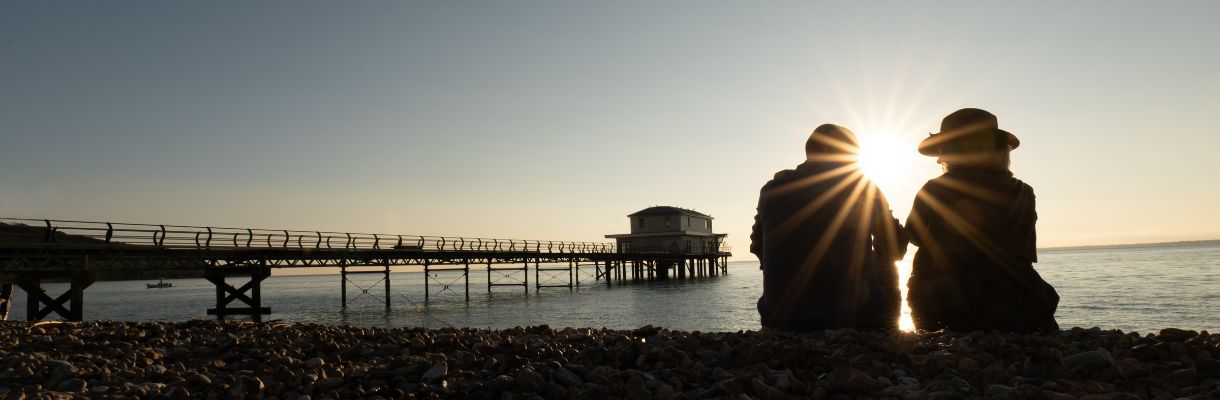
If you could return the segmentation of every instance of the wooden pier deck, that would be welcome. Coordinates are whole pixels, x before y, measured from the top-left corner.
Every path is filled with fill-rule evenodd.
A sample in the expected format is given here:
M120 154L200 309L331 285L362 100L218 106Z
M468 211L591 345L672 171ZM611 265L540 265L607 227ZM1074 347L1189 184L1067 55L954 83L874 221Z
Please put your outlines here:
M728 248L722 246L697 252L675 251L628 252L609 242L579 242L283 230L0 218L0 319L7 319L14 284L27 293L27 320L40 320L55 314L67 321L82 320L86 290L100 271L200 271L216 288L216 305L206 312L215 316L244 315L258 321L271 310L261 302L261 284L277 268L330 267L338 269L342 304L347 307L349 274L383 274L385 308L391 308L391 275L395 267L423 267L425 302L434 294L431 281L442 275L462 276L466 301L470 299L472 274L485 273L488 293L497 287L517 287L529 294L532 270L534 291L558 287L572 289L580 285L580 268L593 268L595 284L613 285L637 281L696 278L727 273ZM45 292L40 283L50 280L69 281L69 290L55 297ZM544 283L540 275L561 276L566 272L568 280L557 285L552 278Z

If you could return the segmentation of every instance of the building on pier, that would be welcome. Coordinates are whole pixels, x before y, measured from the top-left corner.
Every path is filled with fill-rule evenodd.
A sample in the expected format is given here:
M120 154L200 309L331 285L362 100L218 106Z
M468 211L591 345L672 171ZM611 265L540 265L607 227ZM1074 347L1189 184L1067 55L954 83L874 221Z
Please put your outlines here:
M722 245L727 234L713 233L712 226L713 217L693 210L669 206L653 206L628 215L630 223L630 233L605 235L606 238L615 239L620 252L686 254L718 254Z

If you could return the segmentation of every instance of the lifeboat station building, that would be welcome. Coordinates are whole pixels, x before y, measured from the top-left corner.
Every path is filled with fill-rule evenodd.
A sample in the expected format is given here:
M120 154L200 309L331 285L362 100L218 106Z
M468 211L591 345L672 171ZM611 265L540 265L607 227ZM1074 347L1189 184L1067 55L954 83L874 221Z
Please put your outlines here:
M616 240L620 252L639 253L699 254L719 254L727 234L713 233L712 226L713 217L693 210L669 206L653 206L628 215L630 223L630 234L611 234L604 237Z

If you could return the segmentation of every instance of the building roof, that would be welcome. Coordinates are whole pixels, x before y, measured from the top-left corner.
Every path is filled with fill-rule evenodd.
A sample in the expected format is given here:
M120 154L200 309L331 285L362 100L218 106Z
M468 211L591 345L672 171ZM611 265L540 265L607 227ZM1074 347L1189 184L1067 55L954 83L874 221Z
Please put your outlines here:
M693 231L672 231L668 232L655 232L645 233L623 234L609 234L604 236L607 238L627 238L650 237L680 237L685 236L708 237L726 237L727 233L713 233Z
M628 215L628 217L651 215L665 215L678 214L708 218L712 218L711 216L692 210L677 207L667 206L653 206Z

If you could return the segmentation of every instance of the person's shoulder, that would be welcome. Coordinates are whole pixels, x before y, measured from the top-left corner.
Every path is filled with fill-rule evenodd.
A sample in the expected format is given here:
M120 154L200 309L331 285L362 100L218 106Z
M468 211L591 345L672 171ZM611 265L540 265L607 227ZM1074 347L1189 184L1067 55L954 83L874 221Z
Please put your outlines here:
M955 178L950 177L948 173L942 173L942 174L934 178L927 180L923 185L920 190L926 190L945 186L947 182L952 180Z
M795 175L797 171L790 169L776 171L770 180L765 183L761 189L761 191L765 192L776 188L791 180Z
M785 169L776 172L773 174L772 181L780 180L784 180L788 178L794 177L798 172L794 169Z
M1022 191L1028 193L1033 196L1034 190L1031 185L1017 178L1013 177L1012 180L1014 184L1021 188Z

